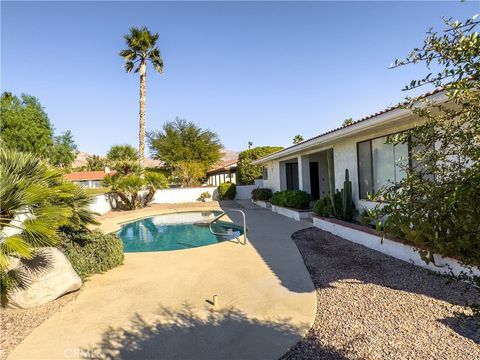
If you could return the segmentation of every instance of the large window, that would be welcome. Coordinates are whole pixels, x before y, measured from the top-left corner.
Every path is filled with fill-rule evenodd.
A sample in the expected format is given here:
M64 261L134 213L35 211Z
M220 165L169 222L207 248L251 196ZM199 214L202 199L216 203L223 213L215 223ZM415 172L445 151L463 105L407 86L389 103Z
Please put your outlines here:
M399 181L405 177L405 173L404 166L408 164L409 152L408 147L408 143L392 144L386 144L387 138L386 136L357 143L358 161L359 191L360 199L366 199L368 193L374 193L383 187L387 187Z

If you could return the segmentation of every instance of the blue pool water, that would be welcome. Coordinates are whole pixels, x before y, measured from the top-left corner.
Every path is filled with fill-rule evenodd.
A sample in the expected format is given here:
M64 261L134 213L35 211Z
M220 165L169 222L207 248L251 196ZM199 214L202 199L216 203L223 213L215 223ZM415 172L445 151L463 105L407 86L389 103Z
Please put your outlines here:
M231 223L220 221L215 222L212 228L213 231L223 235L213 235L207 224L217 216L220 212L189 212L185 213L166 214L140 220L124 224L118 234L124 244L124 252L143 252L176 250L185 249L214 244L224 241L234 239L243 233L243 229Z

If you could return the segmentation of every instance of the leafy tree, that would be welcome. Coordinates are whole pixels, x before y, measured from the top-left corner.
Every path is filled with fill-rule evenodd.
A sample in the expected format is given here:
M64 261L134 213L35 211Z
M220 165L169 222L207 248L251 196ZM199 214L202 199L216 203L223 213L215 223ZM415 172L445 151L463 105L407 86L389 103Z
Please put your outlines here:
M298 134L299 135L295 135L293 139L293 144L297 144L303 141L304 141L304 137L303 136Z
M140 99L139 103L140 107L139 116L139 160L140 172L143 173L144 164L145 130L146 85L146 74L147 62L150 62L158 73L163 73L163 60L161 57L160 52L156 44L159 37L158 33L153 34L145 27L132 27L129 34L123 35L128 49L123 50L118 54L123 57L125 62L124 67L127 73L133 72L140 72Z
M5 91L1 97L1 114L2 120L0 126L0 138L3 144L8 148L23 152L27 152L35 154L44 158L48 156L53 144L53 127L44 109L37 98L29 95L23 94L19 98Z
M343 127L351 125L353 123L353 119L352 118L348 118L344 120L342 124Z
M433 253L455 257L468 264L480 266L480 225L478 207L480 200L480 94L480 37L477 31L479 22L475 17L464 22L445 20L446 29L442 32L429 31L422 47L414 49L405 60L397 60L392 66L397 67L411 64L424 63L428 69L438 69L435 74L429 73L422 79L413 81L405 88L408 90L429 84L443 88L448 100L444 103L434 103L426 99L407 99L406 107L425 121L411 130L388 139L392 143L409 142L412 153L411 166L404 166L406 177L398 183L380 191L375 198L380 197L387 201L384 208L378 207L366 217L377 219L377 226L381 227L380 216L389 215L383 227L386 233L391 233L406 239L421 249L420 253L426 261L434 261Z
M0 249L0 276L2 292L6 290L11 286L21 282L21 275L7 270L13 258L31 259L36 248L44 246L53 246L59 243L61 229L88 230L87 225L96 223L93 213L88 210L90 198L82 188L64 179L62 173L52 168L45 162L34 155L1 148L0 153L0 175L2 182L0 189L0 232L1 236Z
M73 140L73 136L70 131L67 131L61 135L54 137L53 141L53 145L50 151L49 156L49 160L52 165L63 168L69 168L75 159L78 152L77 150L77 146Z
M106 166L107 167L108 163L107 159L103 158L98 155L91 155L86 158L87 163L84 168L88 171L99 171L104 170Z
M29 95L23 94L19 98L5 91L1 97L1 112L2 120L0 126L0 139L4 147L22 152L26 152L34 154L44 159L48 158L51 164L58 167L69 168L73 162L77 152L77 148L70 130L58 136L54 136L54 129L44 109L37 98Z
M126 144L124 145L113 145L110 149L107 154L107 161L111 164L112 168L124 174L140 171L138 163L139 157L138 151L131 145Z
M154 157L164 162L166 167L172 169L175 175L181 179L183 185L187 185L195 182L204 177L207 170L221 159L221 151L222 147L218 135L212 131L202 129L192 122L177 117L174 121L164 123L162 131L149 132L147 135L149 141L150 149Z
M257 147L240 152L238 157L237 168L237 175L239 184L248 185L254 184L255 179L261 178L262 174L262 166L258 165L251 165L252 161L259 159L266 156L283 149L283 147L264 146L262 147Z

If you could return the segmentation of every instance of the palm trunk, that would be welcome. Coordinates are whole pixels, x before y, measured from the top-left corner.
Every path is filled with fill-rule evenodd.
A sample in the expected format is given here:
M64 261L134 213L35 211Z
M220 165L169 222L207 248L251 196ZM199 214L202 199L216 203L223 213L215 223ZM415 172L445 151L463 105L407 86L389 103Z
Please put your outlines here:
M145 119L146 97L146 63L142 62L139 67L140 77L140 99L139 106L140 104L139 117L139 161L140 173L143 178L144 171L144 157L145 143L144 145L145 137Z

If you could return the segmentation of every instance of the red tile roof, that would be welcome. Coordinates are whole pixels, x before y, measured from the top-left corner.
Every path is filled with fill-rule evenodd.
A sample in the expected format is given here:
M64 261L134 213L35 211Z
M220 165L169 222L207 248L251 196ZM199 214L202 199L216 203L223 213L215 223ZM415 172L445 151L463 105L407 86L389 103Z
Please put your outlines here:
M108 174L103 171L84 171L80 172L75 172L69 173L64 175L65 178L71 181L79 181L98 180L102 180L107 176L112 176L116 174L116 171L110 171Z
M224 161L219 163L216 167L211 169L207 171L207 174L220 171L228 171L234 164L235 166L238 160L237 159L233 159L233 160Z

